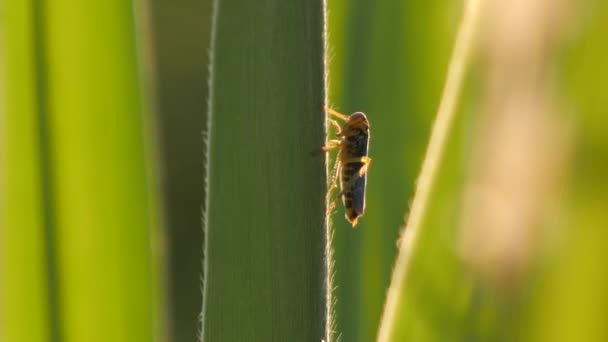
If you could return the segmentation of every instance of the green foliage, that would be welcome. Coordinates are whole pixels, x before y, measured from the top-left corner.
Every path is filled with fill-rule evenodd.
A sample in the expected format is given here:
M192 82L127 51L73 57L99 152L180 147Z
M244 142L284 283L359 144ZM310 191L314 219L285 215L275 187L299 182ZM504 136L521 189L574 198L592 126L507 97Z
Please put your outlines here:
M606 6L588 3L573 3L565 10L552 2L546 2L538 17L521 25L526 31L513 30L498 40L493 35L502 33L489 17L498 6L489 5L479 13L486 20L476 29L484 44L474 45L480 50L463 82L466 92L458 96L454 122L441 138L445 142L436 174L423 167L424 186L420 187L416 195L429 191L412 215L398 259L386 310L382 323L382 341L469 341L602 341L606 339L604 294L607 279L600 246L605 239L605 216L599 208L605 201L602 178L604 148L602 104L599 98L602 76L598 74L599 60L606 57L604 49L596 49L605 31L602 18L608 13ZM586 23L577 27L576 33L570 37L572 24L581 19L580 13L585 13ZM427 159L435 157L431 147ZM492 168L497 159L501 168ZM499 17L509 17L506 10ZM516 129L508 131L514 122Z
M144 126L136 57L132 3L123 1L111 1L75 4L69 1L55 1L43 4L42 12L44 19L42 23L45 84L43 84L46 100L44 111L48 116L49 152L52 158L48 166L50 175L53 227L57 245L58 290L60 299L59 321L70 323L60 326L61 334L66 341L150 341L155 334L153 323L155 303L151 299L154 293L153 262L151 251L151 230L154 218L150 201L146 148L143 136Z
M325 193L326 189L325 158L320 149L324 144L324 84L323 9L321 1L294 1L268 0L252 2L244 1L218 0L215 5L210 86L211 90L208 135L208 151L207 206L205 212L205 261L202 327L204 341L320 341L325 336Z
M0 42L0 238L0 341L49 341L50 337L48 298L46 251L44 223L39 131L40 127L37 103L33 32L33 11L30 3L24 1L0 2L0 29L3 33Z
M206 72L208 2L132 1L0 0L0 341L162 341L190 339L200 327L203 341L374 341L381 326L381 341L607 341L605 320L608 279L603 255L606 232L606 100L608 5L600 1L410 1L330 0L329 5L330 106L343 114L364 111L372 124L366 212L355 230L344 220L341 202L326 222L327 158L320 150L326 140L325 128L324 1L256 1L216 0L209 84ZM486 5L464 49L453 53L462 9L473 4ZM201 247L204 241L203 313L198 326ZM470 67L457 78L448 65L467 65L463 53L472 57ZM205 208L204 235L200 231L200 207ZM199 134L206 119L208 123L204 143ZM169 235L160 235L166 217Z
M605 62L608 57L608 50L603 42L608 32L608 2L587 1L577 5L574 18L579 26L573 31L575 39L568 41L558 64L562 72L559 80L565 97L560 101L567 108L566 115L574 138L568 176L565 181L561 216L554 228L564 235L559 237L563 243L556 252L540 280L530 305L532 312L526 338L530 341L604 341L608 339L608 328L605 323L605 318L608 313L606 290L608 283L608 275L605 258L605 243L608 239L606 225L608 218L605 206L607 202L608 186L605 177L608 171L608 143L606 132L608 121L606 114L608 103L605 93L608 73Z
M397 249L404 213L408 208L426 144L432 117L436 109L447 64L452 36L448 18L451 8L440 2L358 1L329 1L330 47L333 56L330 67L330 101L334 108L346 114L361 110L367 114L371 125L370 154L372 161L368 175L368 181L366 213L354 231L344 219L341 204L334 216L335 280L334 284L336 301L335 312L336 330L342 341L370 341L375 338Z
M2 329L9 341L45 341L52 330L53 339L67 341L150 341L160 336L157 313L159 309L158 264L152 251L157 248L154 235L157 224L155 197L151 187L152 174L145 118L143 109L135 40L135 28L132 3L128 1L75 2L61 1L34 1L32 9L17 1L7 2L2 12L9 20L3 27L3 37L10 37L2 50L3 69L7 76L3 80L3 158L2 217L3 255L3 281L0 290L8 301L2 301Z
M164 316L168 319L169 341L194 341L200 329L199 318L202 299L201 287L202 255L201 209L204 205L203 178L205 171L202 158L204 149L201 136L206 120L208 65L211 13L211 0L152 0L150 4L153 43L151 65L157 74L156 81L157 127L162 154L159 165L162 189L163 209L165 218L166 258L167 269L166 282L170 303Z

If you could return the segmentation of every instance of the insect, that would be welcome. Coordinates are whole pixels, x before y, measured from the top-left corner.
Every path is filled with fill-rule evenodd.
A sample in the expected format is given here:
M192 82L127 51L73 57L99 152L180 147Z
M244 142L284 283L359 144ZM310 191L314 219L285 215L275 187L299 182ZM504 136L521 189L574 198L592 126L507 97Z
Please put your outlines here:
M369 123L365 114L361 112L356 112L348 116L340 113L330 108L325 107L326 111L333 116L345 122L341 127L336 121L330 119L329 122L336 127L337 135L340 139L330 140L327 145L323 147L324 152L339 148L339 152L336 161L329 193L336 187L336 178L340 176L340 194L345 210L346 219L355 227L360 217L364 214L365 204L366 174L372 159L368 158L369 133Z

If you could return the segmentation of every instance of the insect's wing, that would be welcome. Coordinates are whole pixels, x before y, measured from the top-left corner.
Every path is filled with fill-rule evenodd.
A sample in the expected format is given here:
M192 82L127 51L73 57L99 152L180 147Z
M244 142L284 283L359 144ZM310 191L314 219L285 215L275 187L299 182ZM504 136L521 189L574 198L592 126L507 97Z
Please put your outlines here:
M354 181L352 188L352 208L355 213L359 216L363 215L365 208L365 195L366 181L366 177L357 177Z

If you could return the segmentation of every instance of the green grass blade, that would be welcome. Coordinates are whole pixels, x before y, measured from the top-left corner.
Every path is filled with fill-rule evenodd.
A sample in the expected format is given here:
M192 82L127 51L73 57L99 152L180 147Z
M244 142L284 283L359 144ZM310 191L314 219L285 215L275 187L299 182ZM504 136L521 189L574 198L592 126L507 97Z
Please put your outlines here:
M415 301L423 298L429 300L429 296L417 296L426 292L420 279L427 279L429 294L435 286L446 286L457 291L468 288L456 282L459 278L454 273L459 271L448 251L429 245L429 239L436 238L447 209L443 204L452 203L457 199L453 184L458 183L458 172L447 166L459 164L454 162L459 154L453 149L457 140L457 107L462 96L462 90L467 68L474 44L480 12L480 1L469 1L465 7L464 17L456 41L452 58L448 70L446 83L419 180L418 186L409 219L406 234L400 244L400 251L392 278L378 335L378 341L397 341L411 339L434 341L437 336L450 336L449 331L438 332L434 337L428 335L430 330L415 324L425 324L410 314L422 304ZM441 309L447 317L459 308L460 292L451 292L452 300L448 300ZM444 259L445 265L441 270L424 271L424 265L429 266L428 260ZM429 277L409 280L418 271ZM440 309L429 304L429 311ZM419 246L426 246L425 250L419 252ZM446 298L434 298L441 301ZM418 308L425 313L425 308Z
M200 328L199 323L202 295L200 286L202 251L201 206L203 202L203 166L202 159L203 141L200 136L206 122L207 88L207 62L209 49L211 0L183 0L178 7L173 0L152 0L150 4L152 15L153 31L154 65L157 71L158 132L161 138L162 162L160 169L162 175L163 197L165 205L168 276L167 285L170 302L166 315L172 328L168 329L173 341L194 341Z
M210 122L208 140L208 191L205 226L205 265L202 321L203 341L320 341L325 335L326 324L325 285L325 156L319 151L324 142L324 90L323 1L286 1L279 0L249 1L219 0L215 2L211 70Z
M87 2L56 0L41 3L42 60L45 68L42 72L45 102L43 110L48 119L51 193L57 256L60 331L63 341L153 341L160 333L153 325L157 321L156 284L153 268L157 267L152 254L152 232L157 223L152 212L156 207L151 201L157 197L150 194L149 153L144 137L145 127L137 65L134 18L131 2L118 0Z
M336 330L342 341L369 341L375 338L397 249L397 242L403 222L403 213L408 207L427 141L432 118L440 95L453 32L448 18L453 8L440 1L413 2L356 0L352 1L331 1L329 13L330 61L331 104L343 112L365 111L371 125L370 156L373 160L368 173L367 202L366 213L354 231L346 222L340 205L333 218L336 226L334 238L335 260Z
M0 7L0 191L0 341L50 341L50 334L46 250L45 218L43 204L43 185L40 154L40 127L37 103L35 65L35 49L32 5L27 1L2 1Z

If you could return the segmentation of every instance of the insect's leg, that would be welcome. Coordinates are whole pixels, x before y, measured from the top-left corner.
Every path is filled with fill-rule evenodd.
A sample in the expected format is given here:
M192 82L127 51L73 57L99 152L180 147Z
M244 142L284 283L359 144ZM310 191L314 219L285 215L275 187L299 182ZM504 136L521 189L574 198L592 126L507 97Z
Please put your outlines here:
M332 150L341 146L341 141L339 140L329 140L327 145L323 146L322 149L323 151L327 151Z
M372 159L368 157L361 157L361 161L363 164L363 165L359 171L359 176L362 177L365 175L366 175L368 169L371 164Z
M346 115L338 112L326 106L324 106L324 109L330 114L344 121L348 121L349 117Z
M364 156L365 157L351 158L350 158L344 161L345 165L347 163L354 163L359 162L357 163L362 163L363 165L359 170L358 175L359 177L363 177L367 172L372 160L371 158Z
M331 178L331 183L330 187L332 191L338 187L338 178L340 174L341 168L340 160L336 159Z
M334 120L330 119L328 119L329 123L333 125L336 131L336 135L340 136L341 134L342 129L340 125Z
M336 159L332 172L331 176L331 180L327 191L326 198L326 203L328 204L327 211L327 215L331 214L331 213L335 207L335 204L338 198L339 197L332 198L334 191L338 186L337 181L341 169L341 165L339 159Z
M355 163L363 163L363 164L357 173L350 176L350 179L344 184L342 184L343 189L340 195L344 194L344 189L350 189L354 183L359 179L365 176L371 162L371 158L367 157L358 157L356 158L350 158L343 161L344 164Z

